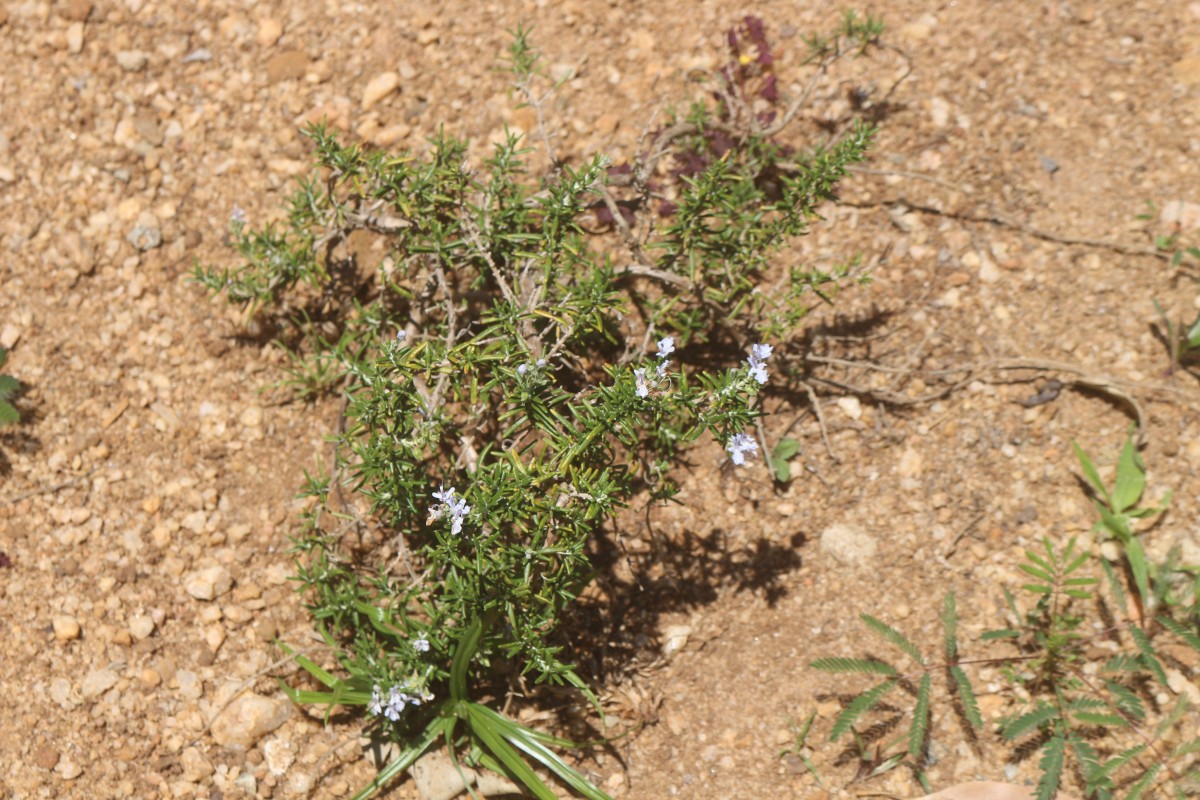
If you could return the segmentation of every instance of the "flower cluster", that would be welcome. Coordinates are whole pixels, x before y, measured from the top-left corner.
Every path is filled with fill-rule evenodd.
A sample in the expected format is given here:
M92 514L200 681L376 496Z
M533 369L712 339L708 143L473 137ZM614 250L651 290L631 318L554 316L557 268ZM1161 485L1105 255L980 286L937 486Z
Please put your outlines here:
M773 352L773 347L768 344L754 344L751 348L751 354L747 359L751 376L761 385L767 383L768 379L768 375L765 362L769 359Z
M524 362L517 367L517 373L522 377L526 376L531 369L542 369L546 367L547 363L546 359L540 357L533 366Z
M652 389L656 389L667 380L666 371L670 364L668 357L675 349L673 337L667 336L657 342L658 351L657 355L660 360L653 373L647 376L647 369L634 369L636 394L640 397L645 399L650 393Z
M371 699L367 706L371 715L382 716L393 722L398 721L406 706L418 706L422 703L432 699L432 695L427 692L417 693L410 693L411 689L406 686L404 691L398 686L393 686L389 689L387 698L385 702L379 685L373 685Z
M757 452L758 446L754 438L744 433L739 433L732 436L727 443L725 449L730 453L730 457L734 464L739 466L745 464L745 454Z
M440 501L440 505L433 507L429 513L430 521L437 520L448 514L451 519L451 533L457 535L461 532L464 518L472 510L463 498L456 498L456 491L453 487L443 488L431 494L435 499Z

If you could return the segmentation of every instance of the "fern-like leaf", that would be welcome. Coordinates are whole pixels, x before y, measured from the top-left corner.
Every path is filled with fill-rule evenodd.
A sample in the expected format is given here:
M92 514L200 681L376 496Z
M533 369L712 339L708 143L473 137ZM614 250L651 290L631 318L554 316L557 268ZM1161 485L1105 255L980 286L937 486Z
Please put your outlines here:
M1105 558L1099 559L1102 569L1105 574L1111 595L1115 603L1121 612L1123 616L1128 616L1129 612L1128 605L1128 597L1116 573L1109 562Z
M1079 763L1086 784L1085 795L1096 800L1111 800L1112 796L1113 783L1111 779L1103 770L1099 755L1095 749L1085 740L1079 736L1072 735L1068 741Z
M928 732L930 715L930 703L932 691L931 675L927 672L922 678L919 685L916 703L913 713L913 722L909 732L909 755L918 762L923 751L926 738Z
M954 594L949 592L945 595L941 616L943 626L945 658L948 663L954 663L957 659L957 627L958 619Z
M1162 767L1162 763L1155 763L1146 770L1146 773L1131 786L1129 792L1126 796L1126 800L1141 800L1142 796L1152 783Z
M1122 728L1128 725L1127 721L1122 717L1117 715L1091 712L1081 712L1074 713L1074 719L1081 724L1108 727Z
M1164 671L1158 660L1148 636L1140 627L1130 626L1129 631L1139 651L1142 655L1146 667L1163 685L1168 682Z
M810 663L810 667L817 670L840 673L850 673L884 675L897 675L898 671L890 665L874 659L862 659L838 657L830 657L818 659Z
M837 718L831 730L830 740L835 741L843 734L850 729L853 725L862 715L873 707L887 694L896 687L898 680L889 680L872 688L855 698Z
M1002 727L1002 736L1007 741L1012 741L1038 728L1044 724L1056 718L1059 714L1057 707L1042 702L1034 710L1007 721Z
M1200 636L1195 633L1176 621L1168 617L1163 616L1158 618L1158 621L1162 626L1185 642L1188 646L1200 654Z
M925 662L918 649L897 629L865 613L860 615L860 619L870 628L889 642L900 649L918 663L923 666Z
M1143 663L1141 657L1137 655L1127 654L1119 654L1106 661L1101 670L1106 673L1129 672L1137 673L1143 670Z
M1146 712L1142 702L1135 692L1117 681L1105 680L1104 683L1106 687L1113 696L1113 702L1122 712L1136 720L1141 720L1145 718Z
M1042 773L1038 781L1036 795L1036 800L1054 800L1059 787L1064 762L1065 740L1061 735L1055 735L1044 746L1039 764Z
M974 728L979 729L983 728L983 722L976 696L964 670L958 666L951 666L950 673L955 683L960 701L961 699L964 714L968 721Z
M1160 738L1164 736L1177 725L1189 709L1190 704L1186 695L1180 695L1177 700L1174 706L1168 714L1160 720L1155 729L1155 737Z
M1200 736L1176 747L1172 752L1172 758L1176 758L1183 755L1195 753L1200 753Z

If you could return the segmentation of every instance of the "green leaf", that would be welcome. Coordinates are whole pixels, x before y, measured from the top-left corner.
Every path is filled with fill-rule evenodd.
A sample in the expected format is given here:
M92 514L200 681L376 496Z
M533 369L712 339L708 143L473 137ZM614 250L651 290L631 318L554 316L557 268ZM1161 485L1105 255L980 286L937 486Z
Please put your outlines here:
M1165 673L1154 652L1151 642L1143 630L1135 626L1130 626L1129 632L1144 660L1147 669L1163 684L1167 684L1167 679Z
M1136 451L1132 435L1126 439L1117 464L1116 479L1112 499L1114 512L1121 513L1135 506L1144 491L1145 483L1144 465Z
M922 678L918 690L916 703L913 713L913 721L909 733L908 753L915 760L919 760L921 756L928 731L932 688L931 675L926 672Z
M478 647L483 630L483 621L476 617L468 626L456 646L452 662L449 688L452 699L457 702L462 702L466 700L466 673Z
M1125 544L1125 553L1129 563L1139 595L1144 600L1149 602L1151 598L1149 582L1149 569L1144 550L1139 540L1131 537Z
M860 615L860 619L871 629L904 652L920 665L924 665L924 660L916 647L901 633L896 629L865 613Z
M5 426L18 423L20 420L20 413L13 405L4 400L0 400L0 426Z
M1042 757L1039 762L1039 767L1042 773L1038 781L1036 795L1036 800L1054 800L1059 787L1064 761L1065 740L1059 735L1055 735L1047 742L1042 751Z
M974 728L978 729L983 727L983 721L975 694L964 670L958 666L951 666L950 673L955 683L962 704L965 717Z
M509 742L536 760L589 800L611 800L608 795L601 791L555 753L545 746L546 739L571 745L563 740L554 739L510 720L488 707L472 703L473 710L480 718L489 720L499 734Z
M0 399L6 399L16 393L20 389L21 383L15 378L8 375L0 375Z
M1123 615L1128 616L1129 612L1127 595L1118 577L1107 559L1101 558L1099 560L1103 571L1108 581L1109 588L1115 603Z
M943 628L944 649L946 661L951 664L957 660L957 642L956 635L958 618L956 608L955 598L952 592L948 592L944 599L941 617Z
M1032 565L1023 563L1018 566L1022 571L1036 578L1050 583L1054 583L1054 579L1053 575Z
M1007 721L1002 728L1002 736L1007 741L1012 741L1030 732L1039 728L1046 723L1058 717L1059 713L1057 707L1041 702L1034 710Z
M1192 649L1200 654L1200 636L1179 623L1175 620L1165 616L1161 616L1156 619L1161 625L1173 634L1181 639Z
M772 457L786 461L794 457L801 450L801 444L798 440L790 438L782 438L776 445L772 453Z
M844 733L851 728L858 718L877 704L887 694L896 687L898 680L888 680L868 690L854 699L838 717L832 727L830 735L830 741L835 741Z
M1022 631L1014 629L999 629L985 632L981 636L981 640L986 641L1013 638L1019 638Z
M1104 684L1112 695L1114 704L1127 715L1137 720L1141 720L1145 718L1146 711L1142 702L1135 692L1117 681L1105 680Z
M415 744L401 751L399 755L382 769L371 782L353 796L352 800L366 800L412 766L437 738L441 735L440 720L434 720L425 730L421 739Z
M786 483L790 480L791 474L790 463L786 460L773 456L769 459L774 479L774 480L780 483Z
M1074 713L1074 719L1078 722L1087 725L1095 725L1099 726L1123 728L1127 726L1128 722L1123 718L1117 715L1082 711Z
M1180 756L1195 753L1200 753L1200 737L1197 737L1181 744L1172 751L1171 757L1176 758Z
M888 675L897 675L898 671L890 665L877 660L835 657L816 659L808 665L814 669L831 672Z
M1099 475L1098 471L1088 455L1082 450L1076 442L1072 439L1072 446L1079 461L1086 480L1101 498L1112 508L1112 500Z
M471 730L510 773L539 800L558 800L557 796L528 765L517 751L500 734L490 719L480 714L480 705L473 703L465 703L464 707Z
M1128 794L1126 795L1125 800L1139 800L1161 770L1163 765L1159 762L1151 765L1140 779L1131 786Z

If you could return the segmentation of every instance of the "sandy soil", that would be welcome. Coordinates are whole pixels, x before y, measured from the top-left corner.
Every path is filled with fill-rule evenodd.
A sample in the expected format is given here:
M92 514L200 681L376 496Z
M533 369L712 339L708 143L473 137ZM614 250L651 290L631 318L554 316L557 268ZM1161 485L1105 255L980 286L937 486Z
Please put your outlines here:
M532 23L552 72L575 70L550 109L563 157L629 153L659 105L686 96L690 76L719 64L724 30L744 12L762 16L779 45L783 85L804 80L799 33L831 27L836 14L817 3L626 2L395 3L72 0L0 3L0 343L13 349L8 370L26 383L23 424L0 441L0 650L0 797L343 797L372 775L350 717L329 725L278 703L273 675L291 675L271 640L307 641L308 619L289 583L288 538L302 473L325 454L337 403L302 405L266 388L281 378L279 350L248 340L241 316L185 280L193 263L228 263L223 230L235 205L255 221L271 219L309 155L298 126L321 116L366 141L417 148L440 124L483 145L506 125L531 128L530 115L513 111L496 60L518 22ZM1196 309L1195 275L1145 252L1170 218L1136 219L1146 203L1200 203L1200 2L897 2L886 6L889 40L909 54L914 70L881 110L872 174L857 175L794 255L818 266L861 252L876 280L811 318L810 354L914 370L981 364L960 387L916 375L814 363L830 437L827 451L803 396L771 395L767 433L802 438L797 480L777 490L761 471L721 472L714 445L697 449L680 508L652 509L621 524L627 555L600 584L612 643L606 660L584 666L603 678L614 722L631 735L581 765L617 798L757 798L825 795L794 759L780 759L790 720L818 711L813 743L827 732L846 684L806 669L813 656L862 654L858 613L875 614L936 647L941 596L957 592L965 638L1002 622L1000 585L1020 583L1014 564L1028 542L1087 532L1093 515L1077 481L1071 439L1098 455L1117 453L1131 415L1112 395L1069 384L1054 401L1030 408L1017 404L1063 371L1015 373L983 368L1005 358L1053 361L1112 379L1144 407L1151 494L1174 490L1171 513L1149 541L1156 554L1177 543L1200 562L1200 390L1188 374L1168 375L1151 299L1183 315ZM898 59L878 57L835 71L791 135L801 145L879 99L901 71ZM932 783L1030 778L1035 768L994 743L973 751L947 706L936 710ZM239 752L221 743L207 721L244 682L286 721ZM855 764L827 745L813 755L833 793L922 794L905 771L854 785ZM1009 710L1014 699L986 674L981 705L989 718ZM400 88L365 109L367 83L388 70L400 75ZM1200 206L1175 206L1196 222ZM389 796L416 796L407 782Z

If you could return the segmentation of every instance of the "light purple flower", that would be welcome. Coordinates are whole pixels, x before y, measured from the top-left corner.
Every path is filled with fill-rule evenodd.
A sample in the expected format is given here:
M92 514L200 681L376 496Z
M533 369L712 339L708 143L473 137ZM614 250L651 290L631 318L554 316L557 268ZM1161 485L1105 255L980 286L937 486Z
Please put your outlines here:
M522 376L526 375L529 368L529 364L523 363L517 367L517 373Z
M768 374L765 364L751 356L748 360L750 374L760 385L768 383Z
M657 346L658 350L657 355L660 358L664 359L675 351L674 338L670 336L667 336L657 342Z
M383 704L379 685L373 686L371 699L368 705L368 710L372 715L379 716L383 711Z
M230 218L231 222L244 225L248 220L245 210L236 204L235 203Z
M725 449L730 453L730 457L733 463L740 466L745 464L745 453L756 453L758 449L757 442L750 436L744 433L739 433L732 436L727 443Z
M751 352L752 357L764 361L770 358L773 353L773 347L768 344L759 343L752 345Z
M453 487L443 488L431 494L434 498L440 501L440 505L436 506L429 511L430 520L438 520L448 512L452 518L451 525L451 530L454 535L461 533L464 519L471 509L464 499L456 497L456 491Z
M634 371L636 390L636 394L642 398L646 398L649 393L649 386L646 380L644 369L635 369Z
M427 638L420 636L412 642L412 646L415 651L422 653L428 652L430 648L430 644Z

